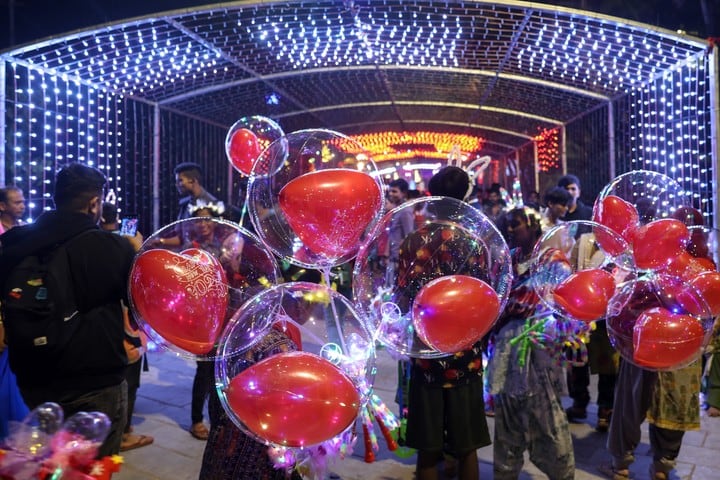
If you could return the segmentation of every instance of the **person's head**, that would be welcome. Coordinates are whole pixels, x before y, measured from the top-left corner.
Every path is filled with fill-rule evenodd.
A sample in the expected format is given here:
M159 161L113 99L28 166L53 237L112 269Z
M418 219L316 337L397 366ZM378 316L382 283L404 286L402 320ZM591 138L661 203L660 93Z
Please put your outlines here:
M528 196L527 203L539 204L539 192L533 190L529 192Z
M214 218L220 218L226 209L222 201L206 203L200 202L198 204L190 206L190 215L194 218L203 218L207 219ZM195 233L201 238L211 238L215 229L216 223L210 220L205 221L195 221L194 225Z
M501 190L501 185L497 183L493 183L489 189L488 192L487 200L491 202L498 202L502 199Z
M389 182L388 187L387 195L389 201L396 205L400 204L406 200L408 195L409 185L407 181L401 178Z
M459 200L463 200L470 189L470 180L468 174L461 168L454 166L447 166L438 171L428 182L428 190L432 196L445 196L454 198Z
M0 189L0 215L10 218L14 223L20 220L25 211L25 199L22 190L15 186L7 186L7 187Z
M561 187L553 187L546 192L544 196L544 203L548 210L548 216L553 219L558 219L564 217L568 210L568 206L571 200L571 195L568 191Z
M571 200L568 206L573 206L577 201L580 197L581 193L581 185L579 180L577 176L570 174L568 174L561 177L558 181L557 186L563 188L569 192L571 196Z
M117 207L114 203L110 202L104 202L102 205L102 211L100 220L100 224L101 228L108 230L117 230L119 222L118 211Z
M97 169L77 163L72 163L63 168L57 173L53 199L57 209L63 211L81 212L89 215L97 224L102 212L102 200L107 178Z
M505 225L508 238L508 243L511 248L521 248L524 252L529 253L542 234L541 222L539 213L533 209L528 207L520 207L510 210L506 215L506 220Z
M202 168L198 164L191 162L184 162L176 166L174 170L177 189L180 195L192 195L199 194L202 189Z

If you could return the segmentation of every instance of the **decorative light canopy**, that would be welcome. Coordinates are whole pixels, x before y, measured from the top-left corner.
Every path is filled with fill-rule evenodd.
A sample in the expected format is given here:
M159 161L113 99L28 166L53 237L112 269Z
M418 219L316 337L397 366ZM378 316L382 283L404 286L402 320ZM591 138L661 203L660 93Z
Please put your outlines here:
M489 155L503 164L508 157L520 159L517 171L529 176L526 156L517 154L534 141L543 167L552 168L564 153L569 171L589 158L601 168L613 161L617 174L636 168L653 169L675 177L692 193L707 217L713 215L713 133L715 117L710 96L719 76L704 41L598 14L511 0L468 2L383 0L374 2L320 0L252 3L243 1L210 5L199 11L179 10L54 38L0 55L5 70L4 103L6 179L22 187L36 206L28 210L30 217L49 206L51 173L71 159L94 164L105 170L121 197L137 185L146 190L143 198L154 199L151 165L156 154L163 182L179 159L198 160L215 173L223 163L222 146L209 145L241 116L264 115L277 121L287 132L308 128L328 128L355 136L369 149L387 132L416 136L414 145L436 145L434 154L431 148L396 149L394 160L414 158L446 159L448 150L439 140L419 138L431 131L478 139L477 147L453 140L467 154ZM599 128L588 133L570 127L590 117ZM172 219L172 207L160 207L161 223ZM585 139L599 133L606 140L602 146ZM171 114L193 120L185 122L167 120ZM558 139L557 128L574 135ZM157 134L162 147L152 144Z

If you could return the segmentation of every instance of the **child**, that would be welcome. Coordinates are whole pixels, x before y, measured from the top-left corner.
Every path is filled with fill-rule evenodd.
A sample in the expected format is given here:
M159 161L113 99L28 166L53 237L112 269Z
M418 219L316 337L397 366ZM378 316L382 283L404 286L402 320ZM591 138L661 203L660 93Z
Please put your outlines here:
M494 479L518 479L524 462L524 451L528 450L533 463L553 480L573 480L575 472L574 454L568 421L561 403L564 386L564 372L558 360L539 348L529 348L526 358L520 343L512 344L511 340L523 332L530 318L538 314L539 298L533 289L529 266L533 247L542 234L540 214L529 208L516 208L507 214L507 230L514 270L514 281L506 307L491 336L491 356L488 368L488 381L493 397L495 413L494 452ZM571 269L568 260L556 249L547 249L541 253L546 268Z

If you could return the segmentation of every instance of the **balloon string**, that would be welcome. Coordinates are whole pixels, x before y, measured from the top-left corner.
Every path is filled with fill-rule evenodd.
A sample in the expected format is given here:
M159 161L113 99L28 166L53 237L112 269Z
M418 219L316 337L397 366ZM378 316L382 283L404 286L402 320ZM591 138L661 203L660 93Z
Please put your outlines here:
M333 318L339 339L341 343L341 347L344 354L349 356L350 354L347 348L344 337L342 334L342 330L339 317L335 303L335 302L331 295L330 299L330 303L333 314ZM331 268L327 267L322 270L322 274L326 285L328 289L331 289L330 276L330 269Z
M276 318L271 324L277 322L289 323L295 326L301 330L303 337L308 337L312 342L322 346L326 342L311 331L303 326L286 314L282 306L275 312Z
M247 211L247 202L246 200L243 204L239 221L238 223L241 228L244 228L244 221Z

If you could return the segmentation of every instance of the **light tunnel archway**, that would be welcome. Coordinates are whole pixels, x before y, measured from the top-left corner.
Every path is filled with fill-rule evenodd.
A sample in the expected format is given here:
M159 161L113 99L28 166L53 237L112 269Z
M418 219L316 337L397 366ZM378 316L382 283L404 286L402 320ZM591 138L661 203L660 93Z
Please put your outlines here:
M471 132L487 140L477 155L489 154L502 165L511 158L525 189L546 185L565 169L581 175L585 192L592 196L615 174L638 168L657 170L677 179L693 195L697 206L716 223L718 132L718 53L698 39L600 14L515 1L477 2L387 1L354 8L355 2L233 2L158 14L100 26L1 53L0 77L0 137L6 147L0 153L4 182L21 186L34 206L29 211L31 217L50 207L50 188L55 170L68 161L92 162L106 172L126 211L139 212L146 230L173 219L177 196L170 183L172 168L178 161L195 160L206 168L209 188L235 201L240 180L224 159L223 142L227 128L241 116L262 115L279 119L286 132L307 128L342 128L343 133L356 134L388 130ZM549 156L537 172L536 151ZM269 104L265 98L273 92L281 98L279 104ZM559 144L558 154L546 150L546 142Z

